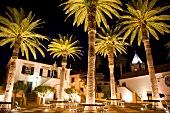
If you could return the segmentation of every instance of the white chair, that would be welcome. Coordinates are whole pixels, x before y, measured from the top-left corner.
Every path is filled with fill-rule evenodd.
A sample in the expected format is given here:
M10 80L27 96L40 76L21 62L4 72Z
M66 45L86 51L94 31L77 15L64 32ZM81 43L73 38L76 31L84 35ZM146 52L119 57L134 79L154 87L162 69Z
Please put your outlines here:
M169 110L170 106L170 103L169 105L167 100L166 102L164 99L164 101L166 105L166 109Z
M52 109L53 107L52 108L52 104L49 100L47 104L46 103L47 109Z
M21 107L19 106L17 101L15 101L15 110L17 110L21 111Z
M121 99L117 104L118 104L118 106L124 107L124 100Z

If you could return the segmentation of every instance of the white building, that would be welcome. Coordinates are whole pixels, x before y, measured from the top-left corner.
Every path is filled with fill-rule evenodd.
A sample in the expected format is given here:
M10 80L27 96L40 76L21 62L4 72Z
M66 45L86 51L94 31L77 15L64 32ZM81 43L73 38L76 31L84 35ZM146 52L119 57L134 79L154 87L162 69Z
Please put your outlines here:
M46 64L30 61L19 59L17 59L16 62L16 73L14 82L22 82L28 85L27 93L29 93L33 92L34 88L40 85L44 85L54 87L56 88L56 93L55 98L59 97L58 96L58 92L60 83L60 75L61 67L57 67L55 62L53 65L50 65ZM64 88L68 88L69 87L70 71L72 69L66 69L65 82ZM53 98L53 96L54 95L51 95L52 97L49 98ZM8 65L7 66L8 68Z
M121 94L122 99L126 100L128 102L134 102L138 100L142 100L151 99L152 91L151 87L150 78L148 73L148 69L146 68L145 70L144 62L143 64L139 57L138 57L136 53L133 60L134 61L134 59L137 59L141 62L135 62L137 64L133 64L132 62L131 66L132 72L128 72L123 75L119 81L119 85L117 88L117 92ZM155 66L155 70L157 81L159 92L161 95L161 97L163 93L164 97L164 98L161 99L170 99L170 64L164 64L166 65ZM136 58L137 57L139 58Z

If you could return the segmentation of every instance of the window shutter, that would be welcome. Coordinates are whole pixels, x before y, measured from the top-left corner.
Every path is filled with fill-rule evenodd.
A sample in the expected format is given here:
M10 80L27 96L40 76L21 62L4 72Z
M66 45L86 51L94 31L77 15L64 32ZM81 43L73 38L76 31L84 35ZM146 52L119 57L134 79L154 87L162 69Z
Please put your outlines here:
M31 67L31 75L35 74L34 73L34 67Z
M25 74L25 70L26 66L25 67L23 64L21 73L24 74Z
M54 73L53 78L57 78L57 71L55 70L53 70Z
M40 72L39 76L42 76L43 72L43 70L44 69L40 68Z
M50 70L48 70L48 74L47 77L50 77Z

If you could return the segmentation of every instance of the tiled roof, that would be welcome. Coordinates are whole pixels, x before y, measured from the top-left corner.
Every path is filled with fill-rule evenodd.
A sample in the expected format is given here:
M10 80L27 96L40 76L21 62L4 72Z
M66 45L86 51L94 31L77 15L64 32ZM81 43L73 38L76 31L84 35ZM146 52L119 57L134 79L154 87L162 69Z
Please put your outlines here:
M148 75L148 68L144 69L137 71L130 72L124 73L120 79L132 78L135 77ZM166 72L166 71L170 71L170 63L162 65L158 66L155 66L155 73Z

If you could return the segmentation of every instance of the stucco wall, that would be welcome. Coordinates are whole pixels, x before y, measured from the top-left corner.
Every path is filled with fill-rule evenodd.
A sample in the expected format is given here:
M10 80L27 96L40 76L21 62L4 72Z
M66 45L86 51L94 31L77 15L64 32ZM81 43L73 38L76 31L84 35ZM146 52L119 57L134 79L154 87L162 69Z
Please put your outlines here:
M152 91L150 82L150 78L149 75L146 75L144 76L135 77L131 78L123 79L119 80L119 86L121 87L117 87L117 92L120 93L124 92L124 93L123 95L122 96L125 96L124 94L125 94L126 94L125 92L127 92L124 88L122 92L122 86L124 82L126 84L126 88L130 90L132 92L136 92L139 97L141 97L141 99L147 99L147 91ZM170 75L170 72L167 73L166 71L166 74L158 73L156 75L157 81L160 81L156 83L158 83L159 93L165 94L165 99L170 99L170 96L166 96L169 94L170 94L170 87L167 87L165 83L165 76ZM126 97L121 97L124 98Z

